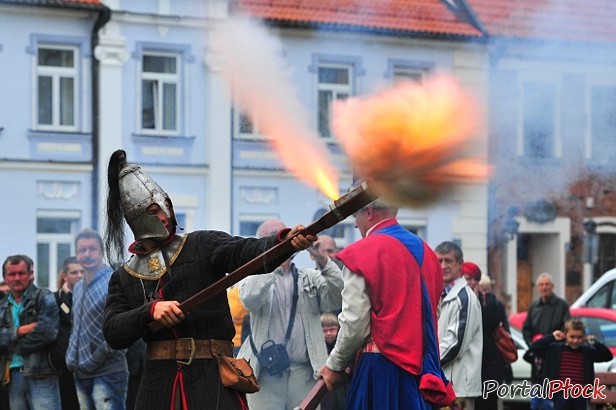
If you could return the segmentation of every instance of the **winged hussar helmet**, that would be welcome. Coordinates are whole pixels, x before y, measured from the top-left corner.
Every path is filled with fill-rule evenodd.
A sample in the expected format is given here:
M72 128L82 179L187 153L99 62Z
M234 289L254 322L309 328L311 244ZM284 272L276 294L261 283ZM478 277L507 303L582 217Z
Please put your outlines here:
M150 205L157 204L173 224L173 233L177 223L170 198L162 188L137 165L126 163L126 151L118 150L111 155L108 171L109 195L107 199L107 231L108 237L117 236L114 240L118 244L117 235L124 216L137 241L146 239L163 240L169 237L172 232L168 232L162 223L156 216L148 215L146 211ZM112 242L108 238L107 247ZM118 241L123 245L123 240Z

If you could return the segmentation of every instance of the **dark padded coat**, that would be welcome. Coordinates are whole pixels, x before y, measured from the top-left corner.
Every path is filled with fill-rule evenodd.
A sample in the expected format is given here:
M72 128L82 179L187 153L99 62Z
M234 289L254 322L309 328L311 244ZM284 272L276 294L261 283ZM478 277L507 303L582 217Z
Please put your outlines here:
M104 322L104 334L108 344L117 349L127 348L141 338L146 342L186 337L205 339L232 340L235 333L225 291L218 294L190 313L182 323L172 329L165 328L154 334L148 326L152 319L150 312L153 302L147 297L155 291L159 280L141 280L128 274L123 267L116 270L110 280ZM182 302L278 243L276 236L261 239L234 237L220 231L197 231L189 234L180 253L171 266L170 270L160 280L162 299ZM189 409L240 409L239 398L237 392L221 387L217 363L214 359L201 359L181 368ZM174 360L147 361L138 395L135 409L170 408L174 384L178 371L178 365ZM271 259L259 274L273 270L281 261Z

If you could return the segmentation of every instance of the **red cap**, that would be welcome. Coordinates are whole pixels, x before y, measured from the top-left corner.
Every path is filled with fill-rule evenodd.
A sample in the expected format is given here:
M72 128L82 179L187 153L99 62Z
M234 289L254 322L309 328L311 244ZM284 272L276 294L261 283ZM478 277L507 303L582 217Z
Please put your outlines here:
M464 262L461 268L461 272L463 276L469 276L477 281L481 280L481 271L479 267L475 264L471 262Z

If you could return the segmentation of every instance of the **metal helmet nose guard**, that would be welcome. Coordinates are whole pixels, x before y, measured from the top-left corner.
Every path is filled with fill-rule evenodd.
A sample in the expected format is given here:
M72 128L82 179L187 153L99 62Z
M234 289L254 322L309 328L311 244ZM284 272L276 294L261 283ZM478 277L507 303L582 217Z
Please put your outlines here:
M138 166L133 164L126 164L121 170L119 174L119 179L120 201L126 220L134 235L136 240L151 239L156 239L161 240L166 238L170 233L156 216L148 215L147 210L150 205L157 204L165 214L173 226L177 225L170 198L162 188Z

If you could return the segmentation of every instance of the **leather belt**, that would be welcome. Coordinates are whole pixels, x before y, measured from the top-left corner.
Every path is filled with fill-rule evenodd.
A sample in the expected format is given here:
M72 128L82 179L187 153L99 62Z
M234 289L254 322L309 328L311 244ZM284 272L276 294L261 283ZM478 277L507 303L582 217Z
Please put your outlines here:
M147 348L147 360L174 360L181 364L190 365L194 359L211 359L218 355L233 357L233 344L231 341L210 339L206 340L196 340L192 338L181 338L175 339L149 342Z

